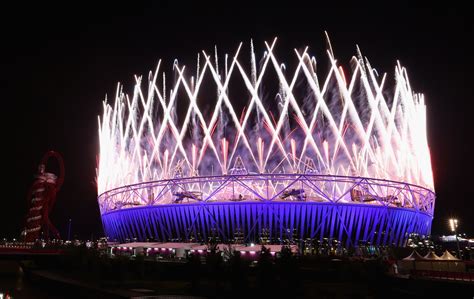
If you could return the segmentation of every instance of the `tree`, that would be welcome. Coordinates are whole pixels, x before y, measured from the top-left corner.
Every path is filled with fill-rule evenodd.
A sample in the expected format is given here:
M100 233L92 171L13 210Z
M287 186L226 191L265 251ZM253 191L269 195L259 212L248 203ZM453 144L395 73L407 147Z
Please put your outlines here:
M282 246L281 252L277 261L278 268L281 281L280 287L284 290L290 290L293 292L298 290L298 285L297 287L299 277L298 266L298 261L296 257L293 253L290 246Z
M240 251L233 250L229 258L230 276L231 283L233 292L236 297L242 297L239 295L245 294L247 288L246 281L248 266L246 262L242 259Z
M268 291L275 290L275 281L276 283L275 274L275 268L273 262L273 258L271 254L269 249L262 245L261 250L259 254L257 266L257 280L258 286L260 290L266 292L268 295Z
M191 283L191 292L194 294L199 294L200 291L199 286L200 278L202 274L201 271L201 264L200 257L197 253L193 253L188 256L188 260L189 272Z

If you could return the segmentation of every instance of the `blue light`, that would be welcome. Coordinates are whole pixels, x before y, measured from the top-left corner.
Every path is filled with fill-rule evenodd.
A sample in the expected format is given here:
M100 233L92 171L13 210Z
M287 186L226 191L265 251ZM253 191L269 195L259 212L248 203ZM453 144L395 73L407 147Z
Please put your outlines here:
M432 217L427 213L405 208L344 203L286 202L218 202L216 203L195 203L145 206L111 211L102 215L105 233L111 239L122 240L136 238L140 241L144 241L148 238L154 238L160 241L180 240L185 241L191 238L206 240L215 231L223 242L234 239L236 231L243 232L244 242L257 242L267 232L270 239L283 241L287 239L291 240L295 238L303 239L308 238L322 240L326 238L341 240L343 245L347 247L357 245L361 239L376 245L391 245L404 246L409 233L430 234Z

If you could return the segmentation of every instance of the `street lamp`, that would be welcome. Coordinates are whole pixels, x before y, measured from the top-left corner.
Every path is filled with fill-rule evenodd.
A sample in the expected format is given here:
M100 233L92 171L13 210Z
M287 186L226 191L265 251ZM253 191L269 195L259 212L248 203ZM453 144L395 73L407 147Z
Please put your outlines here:
M450 227L452 232L454 232L456 238L457 248L457 257L460 258L461 258L460 253L459 241L457 233L458 224L458 220L453 218L452 217L449 221Z
M71 228L72 220L70 217L68 225L68 241L71 241L70 235L71 233Z

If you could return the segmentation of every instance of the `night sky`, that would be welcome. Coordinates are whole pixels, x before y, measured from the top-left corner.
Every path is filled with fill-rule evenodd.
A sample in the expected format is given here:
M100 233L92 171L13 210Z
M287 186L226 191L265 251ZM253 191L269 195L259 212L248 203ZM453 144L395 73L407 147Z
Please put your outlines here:
M63 236L67 236L67 219L72 218L72 233L83 239L103 235L96 197L95 177L96 157L98 153L97 116L102 113L102 102L106 94L112 97L120 80L128 93L133 89L133 75L147 75L160 58L169 64L177 57L182 64L194 66L197 53L204 49L211 54L216 44L221 53L233 53L240 42L254 40L257 54L264 51L264 42L278 36L278 52L293 55L293 48L311 47L309 53L324 61L326 42L323 31L328 30L337 61L346 67L358 44L373 66L392 77L397 59L407 68L413 90L424 93L428 112L428 130L437 197L432 234L448 233L447 217L456 216L460 221L460 231L474 235L473 148L474 126L472 41L474 34L467 8L430 5L408 6L392 1L386 4L347 6L342 3L332 6L322 6L314 1L310 4L266 5L228 5L224 8L201 3L192 5L176 1L171 4L140 4L130 1L126 6L111 4L107 6L87 5L83 2L61 6L25 3L2 9L0 71L2 114L3 179L0 212L0 237L19 237L27 208L26 196L41 157L50 149L61 153L65 159L66 177L51 218Z

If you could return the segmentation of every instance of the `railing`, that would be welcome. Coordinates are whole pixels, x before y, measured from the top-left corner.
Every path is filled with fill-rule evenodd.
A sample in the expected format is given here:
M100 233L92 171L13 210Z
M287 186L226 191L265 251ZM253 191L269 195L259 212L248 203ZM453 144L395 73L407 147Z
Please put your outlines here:
M468 272L443 271L429 270L413 270L412 275L413 276L430 279L451 280L457 281L474 282L474 273Z

